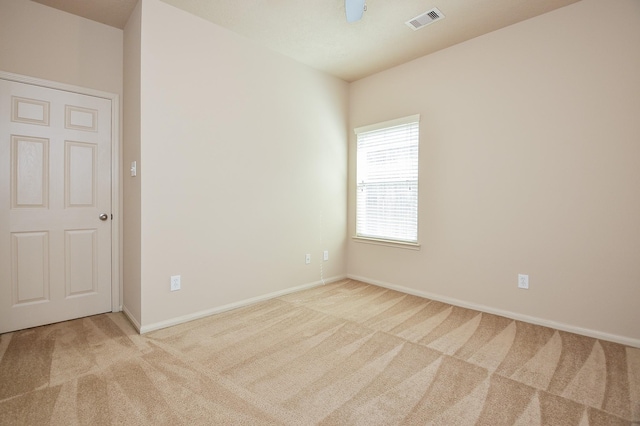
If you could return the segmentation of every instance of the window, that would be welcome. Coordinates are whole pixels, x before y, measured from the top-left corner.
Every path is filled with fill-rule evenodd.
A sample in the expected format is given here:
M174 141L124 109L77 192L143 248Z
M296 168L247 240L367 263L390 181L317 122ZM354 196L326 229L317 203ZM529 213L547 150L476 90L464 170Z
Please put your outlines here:
M355 129L357 137L357 173L356 220L356 237L376 239L405 243L417 244L418 180L419 115L399 119Z

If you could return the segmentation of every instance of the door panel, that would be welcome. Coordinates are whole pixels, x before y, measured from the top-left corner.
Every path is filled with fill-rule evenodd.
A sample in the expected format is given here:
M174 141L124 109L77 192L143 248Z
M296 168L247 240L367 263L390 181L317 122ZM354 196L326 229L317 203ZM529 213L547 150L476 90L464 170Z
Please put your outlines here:
M49 139L35 138L11 135L11 182L12 208L46 208L48 204L48 181L49 177L48 168Z
M111 305L111 100L0 79L0 333L110 311ZM101 213L107 213L107 221L98 219Z
M49 255L48 232L20 232L11 234L12 251L13 307L29 303L49 301Z

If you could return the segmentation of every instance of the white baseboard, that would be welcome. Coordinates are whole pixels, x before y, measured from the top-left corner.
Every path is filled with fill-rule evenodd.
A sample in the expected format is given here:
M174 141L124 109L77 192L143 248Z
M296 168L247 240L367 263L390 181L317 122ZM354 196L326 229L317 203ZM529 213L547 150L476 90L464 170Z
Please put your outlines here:
M141 326L139 323L126 307L127 306L122 306L122 311L138 332L140 332Z
M138 330L140 334L144 334L153 331L172 326L202 318L227 311L275 298L288 294L297 292L325 284L348 278L344 275L340 275L309 283L281 290L256 297L247 299L221 306L196 312L167 320L142 326L137 325L137 322L131 318L130 314L128 314L125 307L124 312Z
M501 316L525 322L598 339L622 344L633 347L640 348L640 340L636 339L579 327L531 316L521 314L461 300L418 290L356 275L348 274L347 278L417 296L461 307Z

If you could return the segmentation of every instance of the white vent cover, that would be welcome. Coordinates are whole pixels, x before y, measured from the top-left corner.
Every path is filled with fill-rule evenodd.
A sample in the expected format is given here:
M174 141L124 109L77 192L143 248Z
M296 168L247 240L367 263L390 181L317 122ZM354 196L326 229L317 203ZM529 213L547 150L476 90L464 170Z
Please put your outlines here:
M441 19L445 17L439 9L434 8L422 14L417 16L406 22L409 27L415 31Z

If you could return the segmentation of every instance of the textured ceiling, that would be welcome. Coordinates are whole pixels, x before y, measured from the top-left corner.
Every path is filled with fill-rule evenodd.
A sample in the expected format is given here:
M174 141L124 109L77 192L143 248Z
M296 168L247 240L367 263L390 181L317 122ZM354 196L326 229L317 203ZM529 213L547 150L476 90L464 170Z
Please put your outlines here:
M118 28L123 29L138 0L33 0L33 1L73 14L111 26Z
M470 39L570 4L580 0L367 0L367 9L362 20L351 24L346 23L344 0L162 0L167 3L234 31L258 43L317 69L327 72L347 81L353 81L391 67ZM33 0L43 4L122 29L137 1L131 0ZM414 32L404 23L436 6L446 17Z

